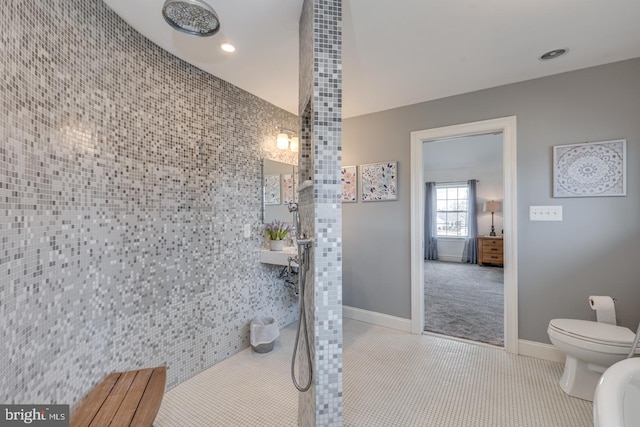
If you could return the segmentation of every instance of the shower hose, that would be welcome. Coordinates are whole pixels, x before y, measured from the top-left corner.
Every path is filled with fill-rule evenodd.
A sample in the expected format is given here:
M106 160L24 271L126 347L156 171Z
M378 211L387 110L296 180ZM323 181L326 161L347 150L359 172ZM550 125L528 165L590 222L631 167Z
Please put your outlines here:
M313 375L307 323L305 305L305 291L306 277L309 265L309 244L299 244L298 248L300 264L299 269L299 316L295 341L291 363L291 375L294 386L301 392L305 392L310 389ZM308 375L308 381L304 386L299 384L295 374L295 364L298 348L301 328L303 332L306 348Z

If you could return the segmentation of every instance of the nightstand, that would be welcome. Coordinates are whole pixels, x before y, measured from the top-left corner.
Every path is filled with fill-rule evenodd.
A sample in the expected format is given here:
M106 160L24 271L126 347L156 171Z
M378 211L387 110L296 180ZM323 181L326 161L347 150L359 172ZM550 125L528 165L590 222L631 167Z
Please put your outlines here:
M496 264L503 265L503 239L501 238L482 236L477 237L478 243L478 265L483 267L483 264Z

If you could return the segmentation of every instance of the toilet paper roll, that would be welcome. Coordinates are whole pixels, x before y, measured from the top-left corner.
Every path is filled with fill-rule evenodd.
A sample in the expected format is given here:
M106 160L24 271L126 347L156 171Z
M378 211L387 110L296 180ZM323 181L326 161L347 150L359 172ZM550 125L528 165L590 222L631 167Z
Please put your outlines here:
M591 309L596 311L597 322L605 323L609 324L616 325L616 319L615 308L613 299L609 296L589 296L589 302Z

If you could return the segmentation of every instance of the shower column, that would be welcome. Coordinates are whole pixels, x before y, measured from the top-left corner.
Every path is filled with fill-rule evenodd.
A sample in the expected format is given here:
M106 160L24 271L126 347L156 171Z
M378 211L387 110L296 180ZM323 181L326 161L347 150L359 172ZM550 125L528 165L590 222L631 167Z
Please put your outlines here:
M299 426L342 426L342 271L341 168L342 42L342 11L341 0L304 0L300 21L300 50L299 113L301 124L299 159L299 208L302 221L302 231L313 239L305 299L313 365L313 383L309 391L299 394ZM304 372L304 350L300 349L297 363ZM304 188L305 181L314 185Z

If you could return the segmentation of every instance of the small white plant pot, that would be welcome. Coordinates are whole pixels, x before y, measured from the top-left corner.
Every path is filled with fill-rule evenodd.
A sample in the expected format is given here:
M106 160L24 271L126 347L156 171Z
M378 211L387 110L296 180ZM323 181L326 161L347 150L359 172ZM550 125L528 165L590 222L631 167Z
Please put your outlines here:
M270 240L269 243L271 252L272 251L282 251L284 248L285 241L283 240Z

